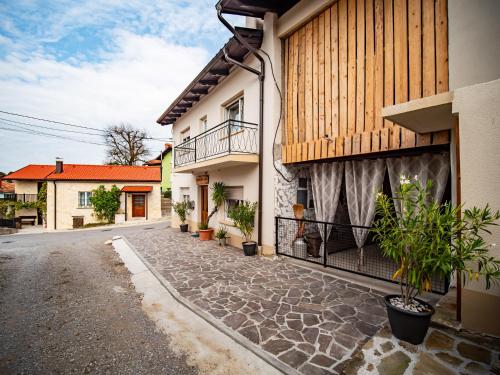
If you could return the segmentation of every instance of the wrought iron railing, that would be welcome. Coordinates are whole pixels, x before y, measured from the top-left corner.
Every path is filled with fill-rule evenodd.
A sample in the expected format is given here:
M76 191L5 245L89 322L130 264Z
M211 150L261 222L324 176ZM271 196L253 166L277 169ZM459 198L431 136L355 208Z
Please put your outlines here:
M253 123L233 120L227 120L222 123L180 144L174 147L174 167L179 167L222 156L232 154L258 154L258 141L257 137L258 131L258 125Z
M31 202L35 202L39 199L37 194L26 194L6 193L2 193L4 194L0 194L0 200L7 201L12 201Z
M295 258L333 268L391 282L398 282L391 278L399 267L396 263L389 258L385 257L369 231L369 227L333 223L311 220L280 217L275 217L275 244L277 254ZM439 294L445 294L448 290L448 279L437 274L431 281L432 291ZM358 249L354 236L353 231L367 231L368 235L363 248ZM323 238L327 238L326 245Z

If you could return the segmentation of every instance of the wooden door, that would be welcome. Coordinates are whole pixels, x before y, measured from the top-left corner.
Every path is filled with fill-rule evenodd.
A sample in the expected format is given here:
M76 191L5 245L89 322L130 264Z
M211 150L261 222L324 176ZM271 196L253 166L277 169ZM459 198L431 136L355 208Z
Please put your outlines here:
M200 186L200 207L201 213L200 211L201 222L205 223L207 221L208 215L208 185L204 185Z
M132 198L132 217L145 217L145 196L146 195L143 194L139 195L133 195Z

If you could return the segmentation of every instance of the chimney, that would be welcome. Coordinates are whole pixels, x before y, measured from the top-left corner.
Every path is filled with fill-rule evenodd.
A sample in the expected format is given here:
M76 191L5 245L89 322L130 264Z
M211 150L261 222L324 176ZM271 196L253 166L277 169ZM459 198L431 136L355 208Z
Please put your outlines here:
M62 173L63 171L63 159L58 157L56 159L56 166L55 173L58 174Z

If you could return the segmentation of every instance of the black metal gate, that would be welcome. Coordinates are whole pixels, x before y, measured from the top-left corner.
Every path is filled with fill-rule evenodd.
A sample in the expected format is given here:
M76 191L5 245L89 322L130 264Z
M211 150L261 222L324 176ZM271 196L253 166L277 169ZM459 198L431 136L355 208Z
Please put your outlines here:
M393 282L392 276L399 267L395 262L384 256L378 245L374 241L369 227L333 223L311 220L280 217L275 217L275 244L277 254L309 262L382 280ZM436 275L431 281L433 293L444 294L448 291L448 279ZM366 232L367 239L362 249L358 248L352 231ZM327 241L322 240L327 237Z

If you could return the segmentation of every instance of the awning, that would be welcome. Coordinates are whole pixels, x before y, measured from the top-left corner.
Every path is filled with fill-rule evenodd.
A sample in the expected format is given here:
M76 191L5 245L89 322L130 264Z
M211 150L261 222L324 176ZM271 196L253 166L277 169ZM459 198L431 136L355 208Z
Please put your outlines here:
M122 192L131 193L147 193L152 191L153 190L153 186L124 186L121 190Z

